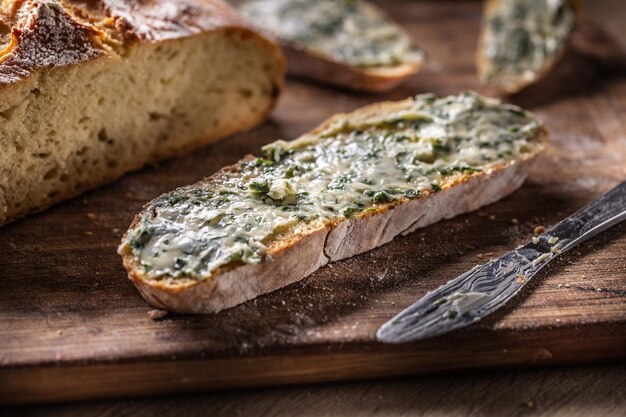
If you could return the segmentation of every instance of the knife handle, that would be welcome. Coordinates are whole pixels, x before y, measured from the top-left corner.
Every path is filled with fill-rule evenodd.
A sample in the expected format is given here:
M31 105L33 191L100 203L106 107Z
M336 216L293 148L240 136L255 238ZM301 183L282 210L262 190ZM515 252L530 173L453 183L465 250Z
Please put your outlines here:
M558 248L560 252L564 252L626 219L626 180L617 185L617 186L562 221L540 236L541 242L548 242L551 237L557 237L559 243Z

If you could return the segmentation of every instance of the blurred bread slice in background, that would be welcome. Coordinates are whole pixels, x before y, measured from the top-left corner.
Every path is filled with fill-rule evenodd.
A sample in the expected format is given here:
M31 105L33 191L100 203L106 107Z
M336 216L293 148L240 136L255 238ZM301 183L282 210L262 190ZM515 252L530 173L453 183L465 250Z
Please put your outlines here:
M424 54L413 42L405 31L378 8L364 1L355 0L231 0L249 22L277 39L283 48L287 59L289 73L328 84L359 91L382 92L391 90L412 75L418 72L422 64Z
M566 0L488 0L485 4L482 27L477 54L477 66L480 80L505 94L512 94L537 81L550 71L562 55L566 47L575 23L576 2Z

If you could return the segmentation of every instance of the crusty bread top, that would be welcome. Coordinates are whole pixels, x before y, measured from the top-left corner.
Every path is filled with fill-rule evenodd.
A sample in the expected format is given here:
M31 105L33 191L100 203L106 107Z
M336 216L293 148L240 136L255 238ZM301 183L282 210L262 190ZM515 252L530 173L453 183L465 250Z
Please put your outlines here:
M125 48L139 42L153 42L190 36L203 32L232 27L249 29L231 8L219 0L82 0L4 0L0 5L0 86L14 83L29 76L34 71L41 68L63 67L94 59L100 56L113 53L122 53Z

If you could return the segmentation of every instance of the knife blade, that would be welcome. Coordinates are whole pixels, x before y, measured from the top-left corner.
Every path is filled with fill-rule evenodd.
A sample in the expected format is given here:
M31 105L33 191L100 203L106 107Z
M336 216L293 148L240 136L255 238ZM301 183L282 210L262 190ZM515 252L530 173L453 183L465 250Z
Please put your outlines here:
M535 274L556 257L584 241L621 222L626 220L626 180L617 186L528 243L499 258L477 266L427 294L380 327L376 335L379 341L387 343L400 343L411 342L444 334L477 322L503 306L531 281Z

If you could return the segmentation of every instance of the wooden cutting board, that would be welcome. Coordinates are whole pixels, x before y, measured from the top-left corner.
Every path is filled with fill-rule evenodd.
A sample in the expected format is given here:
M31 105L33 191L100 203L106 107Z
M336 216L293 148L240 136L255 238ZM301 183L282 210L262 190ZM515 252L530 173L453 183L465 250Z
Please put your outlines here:
M399 89L382 96L349 93L290 79L275 111L263 126L188 155L124 177L120 181L0 229L0 403L19 403L152 394L232 387L326 381L478 368L542 365L597 361L626 356L626 224L617 227L559 259L539 274L532 288L488 321L447 336L409 345L387 346L374 341L377 327L422 295L480 262L510 250L530 238L536 225L551 225L626 178L626 66L623 54L607 36L584 18L561 65L542 82L509 100L537 112L551 132L551 143L523 188L507 199L479 211L431 226L366 254L325 267L303 281L214 316L170 315L156 322L148 317L149 307L127 279L116 250L121 235L143 203L172 188L192 183L277 138L294 138L335 112L352 110L364 104L431 91L441 95L472 89L491 94L477 84L473 60L480 19L480 4L473 2L384 2L390 13L403 23L429 55L424 70Z

